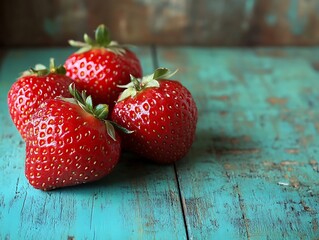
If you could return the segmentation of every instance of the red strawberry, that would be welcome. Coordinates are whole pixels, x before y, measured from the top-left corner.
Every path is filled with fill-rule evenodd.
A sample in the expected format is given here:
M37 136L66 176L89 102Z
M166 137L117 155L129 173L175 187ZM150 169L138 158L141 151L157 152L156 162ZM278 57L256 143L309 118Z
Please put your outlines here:
M188 152L192 144L194 138L197 120L197 107L190 92L183 86L179 82L165 79L173 75L166 69L161 68L156 70L153 74L140 79L132 77L132 82L123 87L127 88L120 96L112 114L111 119L120 125L135 132L122 138L124 145L127 149L153 161L160 163L171 163L180 159Z
M98 180L106 175L112 170L119 159L120 153L120 140L111 123L105 120L108 113L108 106L104 104L100 104L95 107L92 106L92 101L91 96L87 97L84 91L81 96L74 87L70 86L70 90L75 97L71 99L65 99L59 98L47 100L40 106L29 122L27 127L26 148L26 163L25 174L31 185L38 189L47 190L89 182Z
M95 40L91 39L86 33L84 36L84 42L71 41L69 42L71 46L80 47L82 48L77 52L68 57L65 63L65 67L67 71L67 76L71 77L77 83L77 87L82 90L85 89L89 95L91 95L95 103L107 103L112 108L122 90L117 86L130 83L130 75L137 77L142 77L142 71L140 62L135 54L131 51L115 42L110 40L109 34L104 25L100 25L95 32Z
M8 104L10 115L12 119L23 139L26 137L25 128L29 120L39 106L44 100L60 96L69 97L71 96L68 90L68 86L73 82L69 77L65 76L65 70L63 66L55 67L53 59L51 59L49 71L45 66L38 64L35 68L25 72L23 74L11 87L8 93Z

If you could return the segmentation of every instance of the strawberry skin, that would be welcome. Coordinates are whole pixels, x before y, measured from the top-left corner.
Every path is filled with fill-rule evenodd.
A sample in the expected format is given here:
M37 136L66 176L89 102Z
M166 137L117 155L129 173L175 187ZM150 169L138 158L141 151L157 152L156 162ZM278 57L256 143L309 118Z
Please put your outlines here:
M75 53L68 57L65 63L65 67L67 71L66 74L76 82L77 86L80 90L86 90L88 94L92 96L94 103L106 103L112 107L117 99L122 90L116 85L122 85L130 82L130 74L136 77L141 77L142 73L140 62L134 53L126 49L124 54L119 54L109 51L105 48L97 48L81 53Z
M26 150L26 159L25 174L31 185L38 189L47 190L79 184L98 180L106 175L113 169L119 158L120 152L120 140L116 133L116 140L114 140L107 134L105 123L86 112L79 105L59 99L49 99L40 106L27 125Z
M133 97L129 97L116 103L111 117L113 121L134 132L133 133L122 137L125 148L140 155L141 156L158 163L171 163L177 161L187 154L193 142L196 128L197 118L197 107L189 91L177 81L167 80L163 79L158 81L160 87L154 87L142 89Z
M26 136L25 128L29 120L39 106L44 100L56 97L57 96L69 97L71 96L68 90L68 86L73 82L68 76L54 72L43 75L36 73L32 73L28 75L20 77L11 87L8 93L7 100L9 110L11 118L21 135L24 140Z
M130 75L137 77L142 77L142 68L139 60L135 54L124 46L119 45L116 41L111 41L108 30L102 23L95 31L95 39L90 38L87 34L84 34L84 42L82 42L71 40L69 42L71 46L78 47L81 49L68 57L65 63L65 67L67 71L67 75L77 83L77 87L81 90L86 90L89 95L91 95L95 104L104 103L108 104L111 109L113 107L121 91L118 85L126 84L130 82Z

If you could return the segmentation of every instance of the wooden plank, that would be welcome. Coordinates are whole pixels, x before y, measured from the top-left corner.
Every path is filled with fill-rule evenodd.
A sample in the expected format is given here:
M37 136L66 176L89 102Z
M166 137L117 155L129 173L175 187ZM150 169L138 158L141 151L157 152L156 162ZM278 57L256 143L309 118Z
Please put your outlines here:
M158 48L159 66L180 69L177 77L193 94L198 105L199 117L196 139L191 151L183 160L177 163L177 170L188 231L189 239L317 239L319 235L318 227L319 215L319 175L318 170L319 150L318 143L319 95L317 90L319 86L318 77L319 48L289 48L223 49L201 48Z
M46 64L51 56L56 57L56 63L61 63L74 49L65 49L47 48L45 49L21 49L8 51L3 59L0 70L0 172L0 239L170 239L186 239L186 234L177 184L173 166L159 166L140 161L131 156L124 155L113 173L102 180L98 182L80 186L46 192L36 190L29 185L24 175L24 151L25 145L11 121L7 111L6 95L11 85L23 70L40 62ZM153 69L153 63L150 48L134 48L141 60L144 68L147 73Z

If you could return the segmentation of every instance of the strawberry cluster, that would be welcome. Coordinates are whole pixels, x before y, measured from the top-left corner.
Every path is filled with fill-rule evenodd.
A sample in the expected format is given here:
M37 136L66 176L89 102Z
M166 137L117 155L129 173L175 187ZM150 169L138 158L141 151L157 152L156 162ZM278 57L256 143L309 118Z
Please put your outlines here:
M38 189L47 190L90 182L98 180L110 173L120 159L121 150L129 151L151 161L159 163L172 163L184 157L191 147L195 134L197 119L197 108L191 93L178 81L168 80L174 73L165 68L156 69L152 75L143 76L140 62L136 55L125 46L110 40L109 33L103 24L96 29L94 39L85 34L84 42L70 41L71 45L81 49L67 58L63 66L56 67L52 58L49 69L39 64L32 69L23 73L21 77L13 84L8 94L8 105L11 118L26 143L25 175L32 186Z

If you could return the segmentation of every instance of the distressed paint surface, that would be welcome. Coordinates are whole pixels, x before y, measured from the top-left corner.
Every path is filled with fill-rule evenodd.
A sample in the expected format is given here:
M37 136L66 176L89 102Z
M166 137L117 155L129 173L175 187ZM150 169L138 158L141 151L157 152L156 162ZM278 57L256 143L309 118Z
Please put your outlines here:
M255 48L251 49L213 48L144 48L135 48L141 60L146 75L156 66L179 68L176 78L190 89L198 105L199 119L195 142L189 154L182 160L174 165L164 166L143 162L130 155L123 155L121 162L113 173L99 182L45 193L30 187L24 176L24 145L9 117L6 102L6 93L19 72L39 62L46 63L51 56L55 56L57 63L62 62L73 50L51 48L10 50L1 55L0 82L0 239L211 239L319 239L319 179L318 151L319 115L319 95L317 90L319 86L319 48Z
M76 0L30 1L16 0L16 1L0 1L0 35L6 37L0 38L0 46L39 46L58 45L66 46L69 39L82 39L83 32L92 33L98 24L104 23L111 29L113 38L123 43L144 44L188 44L221 46L282 45L314 45L319 44L319 33L318 29L319 23L319 1L315 0L221 0L159 0L155 1L147 0L124 0L120 1L108 0Z
M10 86L22 71L40 62L46 64L51 56L56 57L56 63L61 63L74 49L22 49L8 51L1 60L0 77L0 183L0 239L137 239L167 239L167 235L175 239L186 239L186 234L174 167L169 165L161 167L143 162L131 156L123 156L120 163L111 175L98 182L77 187L73 187L55 191L47 192L36 190L28 184L24 174L25 145L12 123L7 110L6 96ZM145 48L134 49L142 60L143 69L148 72L154 68L150 48Z
M158 65L181 69L176 78L183 82L193 93L199 109L199 119L196 140L190 153L183 161L178 162L176 166L187 225L189 239L319 239L318 225L319 217L319 173L318 169L319 153L319 126L318 122L319 116L318 70L319 48L290 48L223 49L201 48L159 48L158 55Z

